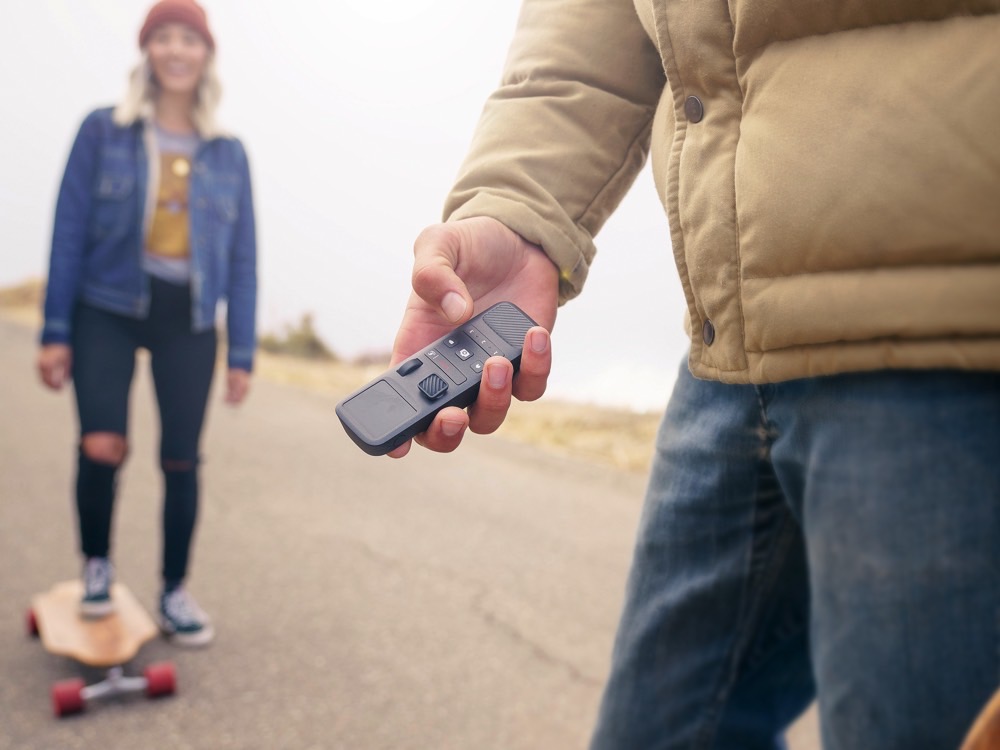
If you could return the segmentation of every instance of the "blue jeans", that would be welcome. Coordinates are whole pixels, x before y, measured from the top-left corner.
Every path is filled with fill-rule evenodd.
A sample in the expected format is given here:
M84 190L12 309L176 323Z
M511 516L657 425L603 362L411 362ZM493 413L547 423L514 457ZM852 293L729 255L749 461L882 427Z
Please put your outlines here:
M148 349L160 419L160 462L164 478L163 531L163 577L172 583L186 578L199 504L198 475L199 447L215 365L216 330L193 332L191 322L192 295L187 285L177 285L152 277L150 281L151 301L148 318L136 319L79 303L74 313L72 333L74 380L81 436L100 431L127 436L129 394L135 369L137 348ZM108 556L111 550L116 468L95 464L81 450L78 461L76 500L81 552L86 556Z
M1000 683L1000 373L888 371L809 379L756 387L695 380L683 366L660 431L609 677L592 743L593 750L705 749L770 750L783 747L782 731L817 697L826 750L955 750L977 713Z

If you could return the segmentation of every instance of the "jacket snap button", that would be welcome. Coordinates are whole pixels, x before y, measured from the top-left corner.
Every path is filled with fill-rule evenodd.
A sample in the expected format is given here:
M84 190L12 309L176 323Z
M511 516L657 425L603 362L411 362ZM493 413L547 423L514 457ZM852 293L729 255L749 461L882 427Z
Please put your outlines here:
M708 346L711 346L715 338L715 331L714 326L710 320L705 320L703 326L702 334L704 343Z
M703 119L704 109L702 102L697 96L689 96L685 102L684 109L686 117L690 123L698 123Z

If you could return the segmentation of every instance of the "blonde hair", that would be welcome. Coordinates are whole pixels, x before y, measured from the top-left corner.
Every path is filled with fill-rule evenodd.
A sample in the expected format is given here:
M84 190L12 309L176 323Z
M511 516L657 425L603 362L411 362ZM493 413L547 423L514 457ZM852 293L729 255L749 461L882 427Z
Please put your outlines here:
M159 85L156 81L150 65L147 52L143 50L141 58L130 74L126 94L114 109L113 120L119 126L127 127L142 119L152 118L156 98L159 92ZM195 103L192 119L195 126L201 136L206 139L225 135L216 122L216 114L221 97L222 89L216 68L214 54L210 54L201 80L195 93Z

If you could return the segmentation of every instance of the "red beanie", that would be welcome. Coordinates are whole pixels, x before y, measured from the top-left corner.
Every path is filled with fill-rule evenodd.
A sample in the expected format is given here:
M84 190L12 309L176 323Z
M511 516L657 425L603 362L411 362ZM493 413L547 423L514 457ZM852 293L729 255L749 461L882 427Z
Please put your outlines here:
M203 37L210 49L214 50L215 46L214 39L209 29L205 10L194 0L160 0L150 9L139 34L139 48L144 48L155 28L163 24L173 22L184 24L190 27Z

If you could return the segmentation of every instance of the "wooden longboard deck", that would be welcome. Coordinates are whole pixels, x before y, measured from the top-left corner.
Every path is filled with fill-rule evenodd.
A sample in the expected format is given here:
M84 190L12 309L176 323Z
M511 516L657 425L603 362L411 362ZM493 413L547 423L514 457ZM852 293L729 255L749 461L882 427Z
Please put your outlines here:
M79 604L83 594L82 581L74 580L57 584L47 592L36 595L32 600L32 607L44 648L55 654L70 657L90 666L105 668L124 664L132 659L143 644L157 635L158 629L149 615L128 589L123 584L112 584L111 595L115 608L115 612L101 619L84 619L79 612Z
M980 714L962 746L962 750L997 750L1000 746L1000 690L998 690Z

